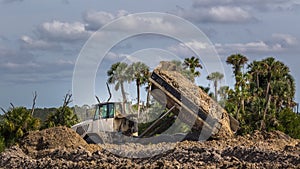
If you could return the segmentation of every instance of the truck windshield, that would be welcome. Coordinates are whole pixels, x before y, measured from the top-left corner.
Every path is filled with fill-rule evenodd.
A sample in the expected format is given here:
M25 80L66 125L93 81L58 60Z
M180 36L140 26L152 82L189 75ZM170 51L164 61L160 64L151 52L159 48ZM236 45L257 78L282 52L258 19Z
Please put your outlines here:
M94 120L98 120L100 118L104 119L109 118L114 118L114 114L115 110L114 103L106 103L108 104L99 105L99 106L96 110L94 117Z
M116 114L122 114L122 107L120 103L106 103L98 105L98 107L95 112L94 119L94 120L98 120L99 118L103 119L110 118L114 118Z
M107 118L107 105L101 105L100 108L101 118Z
M108 113L107 118L114 118L114 110L115 112L114 108L114 104L113 103L109 103L111 104L108 104Z

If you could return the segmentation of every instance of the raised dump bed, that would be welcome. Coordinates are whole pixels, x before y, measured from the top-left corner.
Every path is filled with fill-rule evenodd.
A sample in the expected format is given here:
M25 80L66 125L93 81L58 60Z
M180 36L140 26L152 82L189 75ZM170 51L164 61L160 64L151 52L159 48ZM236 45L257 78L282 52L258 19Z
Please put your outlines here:
M151 93L154 98L158 101L166 105L167 109L172 109L172 112L176 114L180 120L184 122L192 127L192 131L206 133L216 138L222 138L231 137L237 129L238 129L239 125L238 121L231 117L223 108L196 85L185 77L180 73L176 69L175 65L169 62L161 62L160 64L153 72L150 79L151 84Z

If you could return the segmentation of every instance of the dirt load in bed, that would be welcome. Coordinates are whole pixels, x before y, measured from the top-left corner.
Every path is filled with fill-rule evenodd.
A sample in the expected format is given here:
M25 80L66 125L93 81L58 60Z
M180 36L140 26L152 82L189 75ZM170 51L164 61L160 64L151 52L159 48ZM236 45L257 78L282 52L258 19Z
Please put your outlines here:
M233 118L214 100L198 86L180 73L177 68L173 63L169 62L162 61L158 67L154 70L150 80L153 84L152 85L152 90L159 89L167 96L167 108L171 109L170 108L174 105L178 105L177 111L182 113L178 113L178 117L183 121L189 124L194 124L193 129L198 130L206 130L212 133L212 136L219 139L225 138L232 137L234 133L238 127L238 122ZM154 98L158 100L163 97L158 94L153 94Z

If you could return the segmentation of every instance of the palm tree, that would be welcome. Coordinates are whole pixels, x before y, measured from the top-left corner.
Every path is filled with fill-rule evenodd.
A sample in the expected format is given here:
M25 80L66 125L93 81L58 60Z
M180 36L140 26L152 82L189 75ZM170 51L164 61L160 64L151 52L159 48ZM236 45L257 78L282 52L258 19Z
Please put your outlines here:
M265 71L264 64L260 61L254 61L248 65L248 73L252 78L250 81L250 91L252 92L252 96L250 98L252 104L250 104L250 108L253 113L257 114L258 119L260 119L262 116L263 112L262 107L261 109L263 103L265 102L264 97L264 90L262 87L264 80L265 82L264 78L262 78Z
M126 63L120 62L118 62L112 65L111 66L110 70L107 71L108 79L108 83L111 84L115 84L115 90L119 90L120 87L121 89L121 91L123 99L123 104L127 102L127 100L126 95L124 87L124 82L129 81L130 79L130 77L128 73L128 66Z
M293 77L291 76L289 68L280 61L276 61L272 56L261 61L255 61L249 65L249 72L253 77L253 81L250 82L251 90L257 98L252 98L260 101L260 105L255 109L261 116L261 121L260 130L265 129L266 125L269 121L269 117L276 118L281 110L286 107L290 108L295 105L293 100L295 93L295 83Z
M271 104L271 102L273 103L280 99L282 102L281 98L285 100L289 100L293 99L293 85L293 80L290 74L289 73L289 68L279 61L276 61L274 57L270 57L265 59L262 62L264 66L264 75L266 80L265 89L265 95L267 102L263 115L263 122L266 123L266 116ZM291 93L287 93L284 91L290 91L290 89ZM282 91L283 87L286 90Z
M248 60L246 56L239 54L234 54L230 56L229 56L226 61L227 64L231 64L233 69L234 69L234 72L236 83L238 82L237 76L242 73L241 70L247 62ZM237 84L236 85L237 87Z
M236 101L235 106L238 106L235 108L236 112L236 118L238 119L240 108L243 113L245 110L244 105L245 95L244 97L246 80L244 77L244 75L241 70L247 62L248 61L247 57L241 54L232 54L227 58L226 63L232 65L233 71L235 78L235 90L234 92L237 97L236 96L235 103Z
M185 69L188 68L189 68L189 69L191 72L194 78L200 76L200 72L195 70L197 69L195 68L199 68L202 69L202 66L199 61L199 58L197 58L193 56L190 58L185 58L183 65Z
M128 70L129 70L128 72L131 76L131 80L136 82L137 92L137 97L138 113L139 115L140 109L140 86L147 83L148 81L149 75L150 75L149 71L149 67L145 64L141 62L136 62L132 64L131 64Z
M218 82L222 80L224 77L224 75L222 73L218 72L214 72L210 74L207 76L207 79L213 81L214 85L215 93L215 100L218 101Z
M259 84L260 84L259 77L263 72L263 68L262 70L263 64L262 66L261 62L257 61L254 61L248 65L248 69L251 69L248 71L251 76L255 79L256 83L256 87L258 88L260 87Z
M281 85L284 86L288 89L282 91L286 92L287 93L282 95L287 96L288 96L286 103L286 106L291 108L296 106L297 104L295 101L294 103L294 99L296 91L296 85L294 77L290 74L287 74L285 77L284 83L285 81L287 85Z

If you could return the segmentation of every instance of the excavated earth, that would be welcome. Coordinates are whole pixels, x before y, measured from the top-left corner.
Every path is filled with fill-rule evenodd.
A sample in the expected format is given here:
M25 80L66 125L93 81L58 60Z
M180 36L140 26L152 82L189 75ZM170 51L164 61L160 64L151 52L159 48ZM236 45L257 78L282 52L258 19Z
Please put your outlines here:
M0 168L300 168L300 140L293 139L286 135L278 131L270 132L254 132L253 134L244 136L238 136L222 140L214 140L202 142L188 141L177 143L164 143L144 145L130 143L123 145L92 145L88 144L78 135L71 129L64 127L56 127L40 131L32 132L22 139L20 143L6 150L0 154ZM129 158L124 156L138 157L139 153L150 156L141 158ZM152 157L151 153L155 154L155 150L160 150ZM120 148L126 153L122 154Z
M171 62L165 61L161 61L159 65L155 68L154 72L157 74L166 82L180 93L180 96L187 98L182 104L188 104L188 100L194 104L186 107L192 107L196 106L198 109L191 108L196 114L200 109L212 118L212 119L216 119L220 125L218 132L214 133L214 137L219 138L224 138L231 137L234 133L232 132L230 118L228 113L216 102L205 92L197 85L184 76L177 70L176 65ZM179 119L184 120L182 121L187 121L187 124L194 124L198 126L198 130L203 129L202 119L198 117L195 117L191 114L187 113L188 111L183 114L179 114ZM196 119L195 123L193 122L188 122L194 120Z

